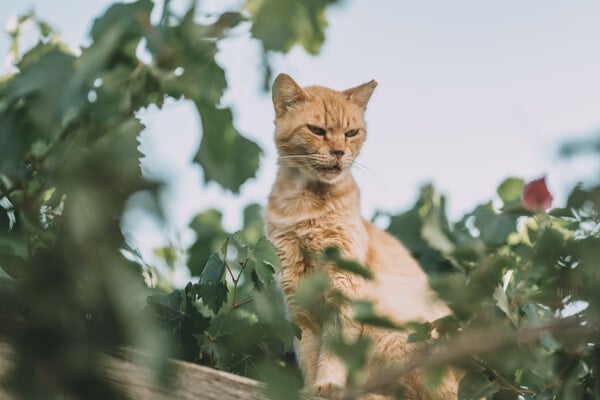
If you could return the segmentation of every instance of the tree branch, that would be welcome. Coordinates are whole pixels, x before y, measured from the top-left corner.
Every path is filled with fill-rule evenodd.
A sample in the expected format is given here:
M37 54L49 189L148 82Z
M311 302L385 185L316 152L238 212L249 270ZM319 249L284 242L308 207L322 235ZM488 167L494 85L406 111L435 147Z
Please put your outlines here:
M344 394L343 399L353 399L360 395L377 391L386 388L393 384L400 378L412 373L415 369L433 367L443 365L469 357L489 353L512 345L525 346L537 341L544 334L552 334L553 336L566 338L573 337L584 339L596 338L600 337L600 325L597 319L586 321L579 317L565 318L540 327L526 329L509 332L503 331L499 332L497 328L480 329L458 335L441 346L434 344L423 349L417 357L403 365L384 370L360 387L347 390Z

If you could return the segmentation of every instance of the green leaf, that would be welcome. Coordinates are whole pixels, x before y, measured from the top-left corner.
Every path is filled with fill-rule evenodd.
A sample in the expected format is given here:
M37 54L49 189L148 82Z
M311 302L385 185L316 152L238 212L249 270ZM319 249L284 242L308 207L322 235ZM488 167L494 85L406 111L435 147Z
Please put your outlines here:
M349 343L339 336L335 337L329 337L326 341L326 346L332 350L344 363L348 369L348 379L351 383L355 383L361 380L364 366L367 360L368 351L371 345L371 339L366 336L361 336L357 338L355 342Z
M497 192L504 204L512 202L521 198L525 184L524 180L519 178L510 177L504 180L500 185L497 190Z
M264 226L264 222L262 208L259 204L250 204L244 208L243 229L243 236L251 243L257 243L265 231Z
M535 244L535 250L534 261L546 267L551 267L555 265L564 252L565 244L565 238L562 232L556 229L550 228L542 231Z
M445 371L445 367L431 367L425 370L425 379L428 387L433 389L439 387L442 382L444 377Z
M407 343L417 342L431 339L431 333L433 326L431 323L427 322L423 323L414 321L410 321L400 325L399 329L413 331L409 336L408 334Z
M192 284L188 284L184 290L176 290L168 294L162 294L152 295L146 298L147 306L146 311L150 313L151 317L158 322L159 326L171 333L173 336L177 352L174 356L191 361L196 361L199 350L197 336L203 336L204 331L209 327L210 319L205 317L196 310L194 303L195 297L193 294Z
M411 252L427 272L436 272L447 271L453 268L452 264L442 253L449 255L455 248L453 238L445 211L445 198L435 191L433 185L425 185L421 189L419 198L411 210L396 216L391 217L388 231L399 239Z
M458 400L478 400L490 396L498 391L499 389L498 385L489 381L487 377L481 373L477 372L470 372L464 376L459 385L458 394Z
M431 322L432 326L438 333L443 334L453 333L457 332L459 327L458 323L454 317L450 315L446 316L438 319Z
M158 257L162 258L169 267L173 268L178 258L178 250L172 246L165 246L153 249L153 254Z
M131 3L117 3L110 6L102 16L94 20L90 35L94 42L101 42L104 37L110 35L110 32L116 29L121 30L123 29L128 37L134 37L140 35L141 31L141 23L149 23L149 16L153 6L153 2L149 0L139 0Z
M40 42L26 53L23 56L16 66L21 70L24 70L34 63L40 58L46 54L52 51L58 51L65 54L73 55L69 48L65 44L61 43L57 43L47 42L49 43Z
M268 398L273 399L301 400L305 397L300 395L303 384L301 375L292 373L288 367L286 370L285 365L278 364L271 362L265 362L258 368L260 381L265 382L266 386L265 390Z
M249 179L254 177L258 168L261 152L260 147L240 134L233 125L232 113L230 109L219 109L210 104L197 102L196 106L201 115L203 132L200 147L194 161L202 166L204 173L204 178L206 182L214 181L218 183L224 188L238 193L242 184Z
M6 102L10 103L22 97L35 94L36 96L30 100L28 117L35 123L38 128L45 128L40 133L45 133L47 137L53 137L62 122L63 112L73 108L73 112L78 112L83 103L81 93L66 89L70 87L66 84L74 73L74 65L75 57L55 48L46 52L33 62L12 80L6 94Z
M208 260L212 253L219 251L221 245L228 236L222 226L222 215L218 210L210 209L196 215L192 220L189 226L193 230L196 235L196 240L189 249L188 266L192 275L199 276L202 272Z
M260 261L261 263L266 264L277 270L281 268L280 261L275 246L263 236L259 239L258 243L254 247L254 252L256 259Z
M328 274L324 271L312 272L303 277L300 281L295 292L294 301L298 306L319 321L325 321L334 313L335 307L327 301L326 293L330 290L330 282Z
M387 229L390 233L400 240L413 254L418 254L424 251L428 248L427 242L423 239L421 235L422 221L419 212L419 206L418 204L409 211L390 217L390 223Z
M225 262L221 259L217 253L213 253L209 258L200 277L199 283L195 285L196 287L196 292L202 300L204 304L216 314L217 314L227 299L228 288L224 281L224 276L226 268Z
M382 328L393 329L398 329L397 325L392 322L391 320L386 317L382 316L376 314L373 308L373 303L366 301L353 301L354 311L354 320L362 324L365 324Z
M287 52L297 43L301 44L307 52L314 55L318 53L324 40L326 24L325 15L325 9L329 4L334 4L337 0L311 0L307 1L293 0L247 0L245 6L254 22L251 29L252 36L261 41L265 50L272 50L282 52Z
M154 312L157 318L170 326L178 322L180 318L184 317L185 313L185 298L184 300L185 293L181 290L175 290L168 294L161 294L148 296L146 300L148 305Z
M240 231L233 236L236 242L246 248L247 248L246 273L252 273L256 274L256 278L260 282L257 286L257 289L261 288L266 285L268 285L272 282L275 269L280 269L280 262L275 248L265 237L261 237L258 242L253 248L245 244L245 239Z
M326 260L334 263L336 267L342 270L347 271L360 276L366 279L370 280L374 278L370 270L365 266L355 261L346 259L341 256L339 249L333 247L329 247L325 249L324 256Z
M263 290L254 290L252 294L256 312L259 322L269 327L270 333L282 342L285 351L293 351L294 338L300 338L300 329L294 324L287 320L283 299L280 291L273 287L268 287Z
M491 202L477 207L472 214L475 218L474 224L480 232L480 238L486 245L495 247L505 244L509 234L516 231L516 217L497 213L494 211Z

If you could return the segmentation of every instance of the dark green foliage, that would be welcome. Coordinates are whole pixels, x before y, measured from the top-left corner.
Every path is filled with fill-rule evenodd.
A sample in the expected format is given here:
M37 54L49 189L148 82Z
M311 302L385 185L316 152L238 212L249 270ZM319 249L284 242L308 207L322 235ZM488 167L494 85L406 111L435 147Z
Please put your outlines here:
M273 283L273 270L280 267L278 258L271 244L261 237L255 245L249 245L241 231L232 236L228 236L219 253L213 253L208 259L196 284L188 284L185 291L177 290L168 295L153 296L150 305L157 324L164 326L167 321L178 346L187 350L181 357L222 369L254 377L262 376L256 365L264 363L285 366L289 369L287 358L294 338L299 336L298 328L286 319L281 294Z
M142 270L151 266L134 264L121 254L127 246L120 230L120 220L127 198L142 190L155 197L158 186L141 178L137 137L144 128L136 117L138 111L152 105L162 107L166 98L193 100L202 121L202 141L195 160L203 169L205 182L213 181L234 192L257 172L261 149L234 128L232 111L219 105L227 84L224 70L216 61L220 40L242 21L271 38L281 33L243 16L242 10L223 12L208 23L199 23L194 5L181 15L174 13L166 1L157 24L150 17L156 4L150 0L140 0L111 6L92 23L89 45L76 54L63 45L54 29L31 13L19 18L10 51L16 60L17 73L0 77L0 314L0 321L16 317L20 328L0 327L0 333L14 334L15 366L4 383L19 398L117 399L120 395L100 377L99 361L101 352L115 345L135 345L154 355L150 360L158 373L169 350L182 358L251 375L242 365L255 365L262 358L285 360L298 329L285 319L281 301L274 289L272 274L279 265L273 246L261 238L262 226L257 221L256 207L247 208L247 237L234 239L240 260L228 260L226 250L211 256L228 237L220 225L220 214L208 212L191 222L199 240L189 251L190 270L201 280L169 294L151 293L142 280ZM21 26L32 21L43 39L25 54L20 53ZM178 258L177 248L168 245L156 251L172 268ZM324 6L310 7L304 17L319 21L322 35ZM294 42L314 41L310 31L295 31ZM145 42L149 62L143 62L137 55ZM281 51L264 42L265 50ZM316 52L323 38L309 48ZM238 338L240 330L248 333L244 340Z

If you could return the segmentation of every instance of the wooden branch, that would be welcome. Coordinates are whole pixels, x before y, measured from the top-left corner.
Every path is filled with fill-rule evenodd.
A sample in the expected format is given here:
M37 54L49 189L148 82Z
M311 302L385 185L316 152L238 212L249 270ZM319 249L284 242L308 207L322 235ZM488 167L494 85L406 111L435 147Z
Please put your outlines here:
M173 375L173 379L168 387L162 387L153 380L151 371L144 363L144 353L128 350L119 350L105 356L103 373L108 381L132 399L147 400L258 400L269 399L264 391L264 387L261 383L244 377L198 365L177 360L169 361ZM0 339L0 382L11 365L10 361L14 355L12 350L8 344ZM0 387L0 399L13 399ZM318 400L318 398L305 396L304 400Z

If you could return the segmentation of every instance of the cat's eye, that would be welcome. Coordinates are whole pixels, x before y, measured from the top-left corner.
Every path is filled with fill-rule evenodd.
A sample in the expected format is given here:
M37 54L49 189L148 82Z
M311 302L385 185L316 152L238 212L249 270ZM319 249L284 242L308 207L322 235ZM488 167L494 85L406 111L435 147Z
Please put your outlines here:
M359 130L357 129L352 129L350 130L345 132L345 136L348 137L352 137L356 136L359 132Z
M326 130L320 127L308 124L307 127L312 133L319 136L323 136L326 134Z

